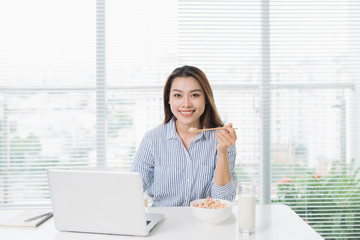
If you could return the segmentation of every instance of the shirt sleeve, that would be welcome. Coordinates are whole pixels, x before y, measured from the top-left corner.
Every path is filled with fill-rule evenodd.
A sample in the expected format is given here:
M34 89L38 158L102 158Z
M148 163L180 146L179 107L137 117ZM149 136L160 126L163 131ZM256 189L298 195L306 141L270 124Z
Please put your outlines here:
M228 158L231 176L231 179L229 183L223 186L219 186L214 182L214 178L213 177L211 188L211 194L212 198L228 200L228 201L232 201L235 199L236 195L237 180L237 176L235 172L236 149L237 148L233 144L228 150ZM215 174L215 169L214 172Z
M153 181L154 175L154 157L152 153L152 148L149 139L149 133L146 133L139 147L135 156L133 166L131 170L131 171L135 172L139 172L142 178L143 186L143 190L146 191L149 187Z

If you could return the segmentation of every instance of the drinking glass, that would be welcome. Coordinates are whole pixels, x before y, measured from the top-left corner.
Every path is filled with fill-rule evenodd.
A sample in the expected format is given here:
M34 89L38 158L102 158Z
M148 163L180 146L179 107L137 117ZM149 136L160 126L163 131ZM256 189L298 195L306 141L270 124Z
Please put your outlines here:
M238 202L239 200L238 209L238 221L239 231L244 234L248 234L249 235L255 233L255 215L256 193L256 186L253 184L248 183L250 184L239 184L238 189Z

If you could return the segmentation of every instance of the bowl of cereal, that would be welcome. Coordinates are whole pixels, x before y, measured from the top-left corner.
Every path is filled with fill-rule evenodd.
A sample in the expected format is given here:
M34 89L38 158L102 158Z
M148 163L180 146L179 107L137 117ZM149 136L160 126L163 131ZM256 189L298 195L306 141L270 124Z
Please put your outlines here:
M193 216L199 221L204 223L213 224L219 224L227 219L232 213L232 204L230 201L219 199L213 199L209 197L208 198L195 200L190 203L190 209Z

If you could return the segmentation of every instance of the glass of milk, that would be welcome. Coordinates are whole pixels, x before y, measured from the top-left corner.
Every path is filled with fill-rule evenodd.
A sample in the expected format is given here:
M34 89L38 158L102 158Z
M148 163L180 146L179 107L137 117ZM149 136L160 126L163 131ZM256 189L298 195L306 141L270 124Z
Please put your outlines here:
M238 222L239 230L241 233L248 234L253 234L255 231L255 215L256 193L256 186L253 184L249 183L239 184L238 189L238 202L239 200L238 209Z

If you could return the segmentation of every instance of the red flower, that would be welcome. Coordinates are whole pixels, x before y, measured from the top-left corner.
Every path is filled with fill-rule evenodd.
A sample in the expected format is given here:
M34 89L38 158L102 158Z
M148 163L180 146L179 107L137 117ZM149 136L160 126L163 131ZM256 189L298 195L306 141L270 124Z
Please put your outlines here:
M282 178L278 183L279 184L281 184L292 183L293 181L291 178L283 177Z
M322 177L319 173L314 173L313 177L314 179L318 179Z

